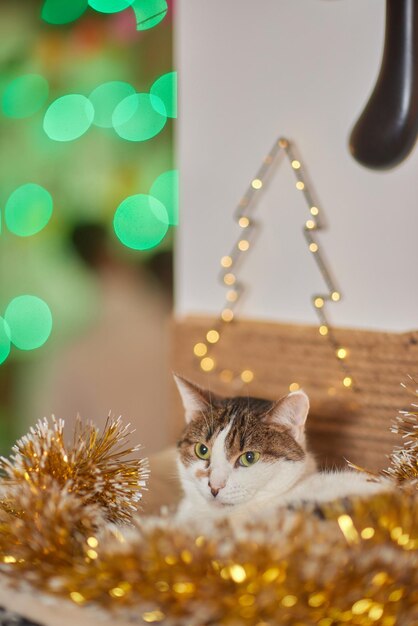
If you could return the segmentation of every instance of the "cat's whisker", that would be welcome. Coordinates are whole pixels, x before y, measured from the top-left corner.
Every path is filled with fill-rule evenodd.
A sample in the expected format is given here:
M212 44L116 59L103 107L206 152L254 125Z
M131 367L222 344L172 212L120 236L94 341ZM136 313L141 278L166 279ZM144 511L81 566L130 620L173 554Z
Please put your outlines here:
M250 409L250 403L249 394L247 390L247 413L246 417L244 414L244 430L242 434L240 439L241 445L241 449L243 449L245 445L245 439L248 427L248 425L250 421L251 414Z
M212 428L212 432L213 434L215 430L214 421L213 409L212 396L211 390L209 389L210 407L211 414Z
M210 436L211 430L205 414L203 410L201 409L199 409L200 414L201 414L205 421L206 427L207 425L208 435L208 439Z

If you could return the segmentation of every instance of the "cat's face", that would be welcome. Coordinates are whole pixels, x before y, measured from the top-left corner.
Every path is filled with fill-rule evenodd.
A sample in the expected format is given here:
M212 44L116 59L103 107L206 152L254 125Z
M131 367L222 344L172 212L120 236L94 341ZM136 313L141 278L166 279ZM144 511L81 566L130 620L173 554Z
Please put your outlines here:
M208 502L217 507L242 504L252 499L255 494L269 489L272 483L283 492L292 485L305 458L304 425L309 408L308 397L302 392L292 393L277 402L246 397L220 398L179 377L175 378L183 401L187 424L178 443L180 473L186 495L189 489L196 491Z

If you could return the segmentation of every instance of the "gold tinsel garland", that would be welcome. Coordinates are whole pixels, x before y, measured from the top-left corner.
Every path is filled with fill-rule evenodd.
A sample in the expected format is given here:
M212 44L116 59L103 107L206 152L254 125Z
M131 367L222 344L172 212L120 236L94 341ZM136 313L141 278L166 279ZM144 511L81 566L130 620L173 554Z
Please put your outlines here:
M236 529L224 521L204 537L191 529L177 528L171 518L140 519L127 532L105 521L117 517L122 488L118 485L110 497L115 506L109 507L98 486L127 478L125 497L120 503L124 514L119 518L125 521L129 498L136 498L134 484L143 479L141 463L125 465L123 454L116 461L113 446L118 444L118 433L126 434L119 423L109 423L101 437L89 427L69 449L63 445L62 423L44 423L17 444L12 461L2 463L7 475L2 484L7 493L0 510L0 559L9 584L17 586L26 581L44 593L70 599L78 605L94 604L123 615L140 617L146 622L195 625L212 624L264 626L280 624L289 626L353 624L364 626L409 626L418 623L418 495L416 482L418 447L408 443L408 480L391 492L363 500L349 498L319 508L291 511L281 508L271 519ZM397 427L416 440L418 422L415 414L400 416ZM402 460L399 448L396 452L397 474L387 471L399 483ZM98 484L95 479L94 458L100 466ZM84 459L80 467L87 468L77 475L76 460ZM71 470L61 460L65 455L70 462ZM89 495L88 481L96 489Z

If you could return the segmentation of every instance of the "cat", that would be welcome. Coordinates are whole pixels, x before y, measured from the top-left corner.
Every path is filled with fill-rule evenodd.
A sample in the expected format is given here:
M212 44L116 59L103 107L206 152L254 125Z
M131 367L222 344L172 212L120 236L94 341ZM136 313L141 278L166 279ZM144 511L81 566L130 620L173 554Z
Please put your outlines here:
M320 503L352 495L366 496L390 489L388 480L372 480L365 474L356 471L318 472L314 458L307 450L305 438L305 424L309 409L309 397L301 390L290 393L276 402L252 397L220 397L175 374L175 379L185 410L186 426L178 442L178 468L184 495L177 512L177 520L181 522L187 520L204 521L232 515L247 519L268 508L299 504L307 502Z

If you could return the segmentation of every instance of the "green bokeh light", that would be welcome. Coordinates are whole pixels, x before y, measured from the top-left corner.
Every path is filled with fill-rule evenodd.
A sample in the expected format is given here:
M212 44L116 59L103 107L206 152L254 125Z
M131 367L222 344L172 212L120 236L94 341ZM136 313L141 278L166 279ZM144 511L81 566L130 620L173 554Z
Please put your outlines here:
M104 128L112 128L112 116L115 109L120 102L129 96L135 94L135 88L128 83L120 81L112 81L104 83L93 90L89 97L89 99L94 108L95 114L93 123L98 126Z
M88 0L89 5L95 10L99 12L106 13L116 13L124 10L133 4L134 0Z
M134 0L132 7L135 13L137 22L137 30L147 30L152 28L162 21L165 17L167 13L168 7L166 0Z
M165 207L167 212L170 225L177 225L178 223L179 189L178 170L170 170L165 172L164 172L156 178L150 190L150 194L161 202Z
M121 102L117 106L112 117L112 121L114 128L118 135L124 139L131 141L145 141L157 135L163 128L167 120L166 115L161 113L165 109L164 104L161 99L156 96L144 93L136 93L126 98Z
M10 329L6 321L0 316L0 365L6 360L9 355L11 346L10 337Z
M43 125L45 132L49 138L56 141L65 142L75 140L84 134L90 127L94 118L94 108L91 102L85 96L78 94L71 94L60 97L51 104L46 112Z
M5 208L5 221L8 229L16 235L24 237L34 235L43 229L47 224L51 218L53 207L53 201L51 196L47 190L36 184L30 183L21 186L14 191L8 198Z
M143 194L138 194L127 198L120 204L115 213L113 223L115 232L120 241L127 247L137 250L146 250L154 247L159 244L167 233L169 223L167 211L161 202L151 196Z
M159 77L153 84L150 90L150 94L157 96L164 104L164 108L161 112L158 108L158 100L156 100L154 106L156 106L158 112L165 114L171 118L177 118L177 72L173 71L165 74Z
M22 350L32 350L38 348L44 344L50 335L52 328L52 314L47 304L41 299L35 296L29 295L23 295L15 298L8 304L5 314L5 320L10 329L10 334L11 342L18 348Z
M87 8L88 4L88 0L45 0L41 13L41 16L43 20L51 24L57 25L69 23L79 18Z
M26 74L15 79L8 84L3 93L2 100L2 111L7 117L22 119L30 116L37 112L44 104L48 98L49 88L48 82L43 76L36 74Z

